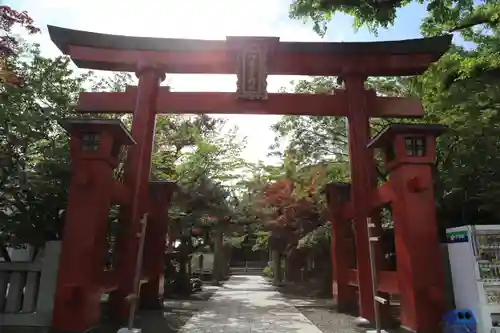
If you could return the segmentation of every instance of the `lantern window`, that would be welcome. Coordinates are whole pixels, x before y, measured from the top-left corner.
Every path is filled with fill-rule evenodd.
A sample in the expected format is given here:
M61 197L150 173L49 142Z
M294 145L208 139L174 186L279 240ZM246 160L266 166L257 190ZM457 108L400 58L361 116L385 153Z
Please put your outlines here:
M96 133L85 133L82 138L81 147L82 151L98 151L100 146L100 134Z
M421 136L423 137L406 137L405 140L405 148L407 155L407 156L414 157L421 157L425 156L426 152L426 142L425 137Z

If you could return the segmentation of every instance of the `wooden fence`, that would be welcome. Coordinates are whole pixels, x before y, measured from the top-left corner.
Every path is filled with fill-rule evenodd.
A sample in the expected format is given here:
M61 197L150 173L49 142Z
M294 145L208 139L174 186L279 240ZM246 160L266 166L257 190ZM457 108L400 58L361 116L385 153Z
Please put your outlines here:
M191 272L197 274L212 274L214 258L214 254L212 253L195 253L191 258L190 264L191 266ZM203 256L203 260L201 262L200 260L200 256ZM202 266L200 266L200 263L202 263Z
M60 242L55 241L51 242L47 242L44 248L33 262L13 262L9 263L3 262L0 263L0 332L2 326L24 326L47 327L51 325L53 305L53 301L55 292L60 251Z

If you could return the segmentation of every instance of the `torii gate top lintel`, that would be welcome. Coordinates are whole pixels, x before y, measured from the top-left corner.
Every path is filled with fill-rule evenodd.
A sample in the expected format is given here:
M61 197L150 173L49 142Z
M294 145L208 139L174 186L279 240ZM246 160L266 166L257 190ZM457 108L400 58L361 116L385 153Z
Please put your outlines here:
M439 59L448 50L453 36L447 35L427 38L379 42L281 42L278 37L228 37L224 40L205 40L137 37L103 34L69 29L53 26L47 26L51 39L63 53L69 55L78 67L100 70L135 71L139 62L146 60L151 61L169 73L202 74L236 74L236 60L233 53L235 49L253 45L264 46L269 54L267 69L268 75L289 75L334 76L343 74L347 71L363 68L363 73L368 76L396 76L417 75L426 70L429 64Z

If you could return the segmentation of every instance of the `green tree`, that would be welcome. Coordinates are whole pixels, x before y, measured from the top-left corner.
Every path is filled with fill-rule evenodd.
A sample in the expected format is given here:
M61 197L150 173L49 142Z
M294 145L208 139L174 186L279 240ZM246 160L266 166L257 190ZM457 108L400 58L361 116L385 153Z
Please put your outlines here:
M472 223L493 223L498 215L496 197L499 181L496 170L500 167L498 157L499 140L497 126L500 108L499 99L500 85L490 75L462 72L459 78L451 82L441 80L459 67L467 68L467 63L473 64L478 50L465 50L457 47L423 75L413 80L412 84L415 91L421 98L426 111L424 119L428 122L439 122L449 126L451 131L438 142L438 164L439 178L437 195L442 219L448 225L467 222ZM489 43L483 43L481 47L487 49Z
M443 74L448 84L456 80L465 79L475 76L486 76L490 78L497 78L500 67L499 31L500 15L500 5L498 1L490 0L473 1L465 0L442 1L438 0L391 0L385 1L363 0L295 0L290 8L290 16L299 19L312 19L314 23L314 30L323 36L326 31L326 26L336 12L344 13L354 17L354 25L356 29L364 26L374 33L380 28L388 28L395 22L398 9L413 3L426 5L427 15L422 19L421 30L424 36L430 36L453 32L458 32L465 42L471 42L475 47L472 53L456 47L453 51L455 59L453 66L447 68L447 72ZM462 56L466 53L467 57Z
M436 167L436 197L439 215L442 227L466 223L492 223L498 214L496 195L499 189L496 170L498 170L497 152L499 141L496 126L498 122L499 97L499 86L493 70L486 72L477 71L477 59L481 58L480 54L496 50L498 38L492 33L491 38L482 40L477 49L469 50L456 46L437 63L421 76L412 78L370 78L366 84L382 95L409 96L419 96L424 106L425 114L422 119L402 121L407 122L441 123L448 125L450 129L438 142L438 159ZM294 152L295 164L304 166L323 163L334 172L328 174L328 179L337 181L348 180L349 175L346 141L345 119L329 117L283 117L274 127L276 131L276 141L285 145L274 145L280 154ZM334 78L326 79L299 82L297 86L301 91L314 92L330 91L337 86ZM401 120L388 119L382 120L372 120L372 135L388 123ZM380 179L385 180L385 173L382 161L378 158L377 163ZM319 133L320 140L316 137L315 133Z
M0 141L1 160L2 167L0 177L0 200L2 220L2 240L4 244L29 243L39 245L48 237L57 237L60 230L60 210L64 208L68 176L68 160L67 137L56 121L67 116L87 75L77 75L70 68L69 58L61 57L51 59L41 56L37 45L32 45L18 41L18 52L9 58L16 72L23 80L23 85L4 84L0 86L0 122L1 126Z
M75 104L79 92L90 87L90 91L124 91L125 87L133 81L130 73L118 73L108 77L97 76L90 72L73 72L70 59L65 57L47 58L41 55L38 46L18 39L8 51L9 69L22 79L22 84L5 81L0 84L0 122L1 126L0 141L0 169L1 211L0 238L2 246L14 246L21 244L41 245L48 239L60 238L64 220L63 212L66 206L67 189L70 175L69 163L68 136L56 122L62 118L83 116L74 114L71 106ZM204 115L195 117L175 115L157 117L152 173L153 179L164 179L177 181L181 186L181 192L189 196L180 206L185 209L197 210L191 199L199 197L204 201L201 211L213 213L217 209L217 216L227 216L227 187L220 183L234 178L231 168L245 166L239 155L244 144L236 139L238 133L234 130L225 135L221 134L223 122ZM107 115L91 114L83 117L97 117L120 118L129 128L131 124L131 115ZM110 218L116 223L117 212L113 210ZM31 21L19 21L31 28ZM9 31L11 25L6 25L5 32ZM6 15L2 6L0 14Z
M424 31L430 34L437 34L447 31L463 31L465 35L474 33L472 28L482 25L486 28L497 29L500 21L500 6L497 1L487 0L476 1L464 0L443 1L437 0L426 1L422 0L389 0L385 1L369 0L295 0L290 7L290 17L301 19L311 19L314 24L314 30L323 36L326 31L326 26L336 13L344 13L354 17L354 27L359 28L365 26L374 33L380 28L387 28L395 22L398 9L413 3L425 5L428 14L422 23Z

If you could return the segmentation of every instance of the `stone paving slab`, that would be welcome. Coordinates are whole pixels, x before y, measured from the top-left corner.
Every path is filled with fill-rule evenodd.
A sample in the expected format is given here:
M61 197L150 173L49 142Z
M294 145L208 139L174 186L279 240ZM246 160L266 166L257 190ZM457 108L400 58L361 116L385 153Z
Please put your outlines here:
M311 297L304 297L284 295L285 298L287 302L291 305L295 307L304 307L325 308L333 308L335 305L333 299L315 299Z
M179 333L286 333L323 333L277 291L271 285L263 276L234 275L211 297L204 309L191 318L181 329Z
M195 310L199 311L204 309L207 304L207 299L192 299L188 300L182 299L176 299L168 298L163 301L164 308L186 309L187 310ZM203 291L210 294L210 293L215 294L217 290L222 288L218 286L204 285L203 287Z

